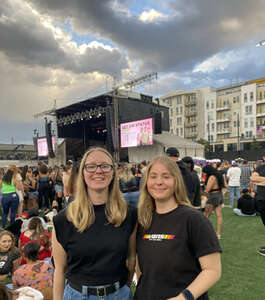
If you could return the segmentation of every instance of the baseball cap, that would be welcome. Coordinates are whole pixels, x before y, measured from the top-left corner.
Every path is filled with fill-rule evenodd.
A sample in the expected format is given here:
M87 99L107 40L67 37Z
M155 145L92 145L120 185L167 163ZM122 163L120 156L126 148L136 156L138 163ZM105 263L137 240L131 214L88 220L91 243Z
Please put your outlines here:
M166 152L167 156L172 157L179 157L179 152L177 148L173 147L168 147L170 148L167 148Z

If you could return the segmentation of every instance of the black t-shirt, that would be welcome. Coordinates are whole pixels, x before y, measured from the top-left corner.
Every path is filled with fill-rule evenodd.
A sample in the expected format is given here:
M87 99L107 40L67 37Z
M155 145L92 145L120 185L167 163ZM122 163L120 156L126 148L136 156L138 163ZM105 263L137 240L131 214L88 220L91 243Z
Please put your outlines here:
M142 274L138 283L136 291L135 299L140 300L164 300L176 296L188 286L197 276L202 271L198 259L202 256L217 252L221 252L221 250L216 234L209 220L196 210L190 207L184 206L180 206L167 214L160 214L154 213L151 225L147 232L144 232L141 226L138 227L137 238L137 253L139 262L139 266ZM197 299L202 300L208 299L207 292Z
M18 248L16 248L15 247L14 252L10 253L6 252L0 252L0 275L5 275L11 273L13 269L13 261L20 257L21 255L21 254Z
M263 186L257 185L257 190L255 198L259 201L265 201L265 186ZM256 172L260 175L259 176L265 177L265 164L261 164L263 165L258 166L255 171Z
M128 271L126 267L126 262L128 250L128 245L129 239L137 222L137 213L136 209L132 207L128 207L127 216L121 226L115 228L113 224L108 223L105 213L105 205L94 206L95 212L95 221L88 229L81 233L78 232L72 223L68 221L64 210L53 218L56 235L58 241L62 246L67 254L67 265L68 267L66 277L71 283L86 285L98 285L111 284L119 280L127 280L128 276Z
M253 198L248 194L242 195L243 196L238 199L237 209L241 209L242 213L249 215L254 214L256 211L255 206L255 202Z

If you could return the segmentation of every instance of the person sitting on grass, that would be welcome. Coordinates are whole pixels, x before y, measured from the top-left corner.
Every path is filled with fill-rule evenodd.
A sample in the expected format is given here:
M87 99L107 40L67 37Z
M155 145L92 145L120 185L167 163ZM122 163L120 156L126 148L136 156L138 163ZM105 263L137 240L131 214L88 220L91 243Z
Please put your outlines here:
M252 197L249 193L248 189L243 189L242 191L243 195L239 198L237 206L237 208L234 208L233 211L236 215L241 216L256 216L255 200Z
M19 267L14 273L12 277L13 287L15 291L18 288L29 286L39 291L43 294L45 300L52 299L52 280L53 268L50 262L44 261L39 260L39 255L40 245L35 242L28 242L24 247L23 251L25 260L26 260L26 264Z

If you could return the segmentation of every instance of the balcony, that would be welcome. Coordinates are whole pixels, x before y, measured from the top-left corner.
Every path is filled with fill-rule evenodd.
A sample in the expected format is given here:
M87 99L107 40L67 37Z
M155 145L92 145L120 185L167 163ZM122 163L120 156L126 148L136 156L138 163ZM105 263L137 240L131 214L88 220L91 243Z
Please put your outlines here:
M192 99L194 100L185 100L184 105L186 106L195 105L197 103L196 99Z
M217 134L222 134L231 133L231 129L229 126L228 128L224 128L218 129L217 127Z
M265 103L265 98L261 98L263 99L256 99L256 104L260 104Z
M197 137L197 132L188 132L190 133L186 132L185 134L185 138L192 138Z
M256 117L261 117L265 116L265 111L263 112L256 112Z
M197 115L197 111L185 111L185 116L187 117L196 116Z
M196 122L186 122L185 120L185 127L191 127L196 126L199 124Z
M216 109L216 111L230 110L231 108L231 104L227 104L222 106L217 106Z
M223 122L227 122L231 121L231 115L227 115L229 116L222 116L221 118L217 119L216 118L216 123L217 123L220 122L218 123Z

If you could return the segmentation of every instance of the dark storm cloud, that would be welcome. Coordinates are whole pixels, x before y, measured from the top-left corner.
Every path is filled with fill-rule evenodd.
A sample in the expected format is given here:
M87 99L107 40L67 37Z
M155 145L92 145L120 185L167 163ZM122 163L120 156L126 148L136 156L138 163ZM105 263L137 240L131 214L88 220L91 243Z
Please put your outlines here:
M149 70L164 71L183 71L192 68L195 64L220 51L236 47L248 40L250 36L260 35L265 24L265 0L233 0L229 1L211 0L191 0L184 2L179 0L168 2L168 9L173 15L163 22L143 23L136 17L119 10L114 10L113 5L114 1L108 0L103 1L93 0L88 1L84 0L75 1L67 0L48 0L44 1L38 0L30 0L37 9L56 17L60 15L61 20L70 18L73 28L79 32L97 34L112 41L127 50L131 58L142 60L142 67ZM118 2L125 4L122 0Z
M38 17L26 10L24 14L15 12L20 9L11 2L4 1L0 3L0 50L14 62L18 62L27 65L37 65L45 67L50 67L61 68L78 73L96 72L95 71L119 76L122 69L128 66L127 61L123 54L116 49L109 50L101 46L86 49L82 55L66 47L62 47L62 41L55 38L51 28L45 26L39 21Z

